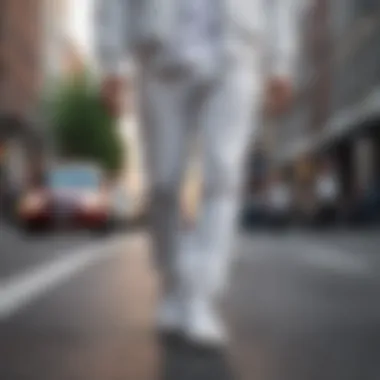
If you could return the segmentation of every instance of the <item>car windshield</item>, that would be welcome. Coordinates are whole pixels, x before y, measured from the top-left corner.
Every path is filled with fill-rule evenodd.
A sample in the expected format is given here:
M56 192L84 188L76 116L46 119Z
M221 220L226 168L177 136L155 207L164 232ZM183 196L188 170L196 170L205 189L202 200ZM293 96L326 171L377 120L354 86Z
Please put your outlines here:
M49 173L48 180L48 184L50 188L62 190L67 189L83 190L92 189L99 189L101 182L100 174L96 170L92 170L88 168L77 168L62 168L53 170Z

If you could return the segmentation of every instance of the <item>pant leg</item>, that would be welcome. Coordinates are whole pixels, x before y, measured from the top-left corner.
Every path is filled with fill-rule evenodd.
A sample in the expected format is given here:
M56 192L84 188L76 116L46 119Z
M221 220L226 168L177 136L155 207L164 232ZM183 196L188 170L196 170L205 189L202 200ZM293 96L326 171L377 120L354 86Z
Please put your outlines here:
M180 232L180 189L186 158L187 129L186 116L186 101L188 97L188 87L185 83L164 81L147 71L143 73L140 79L140 88L139 101L146 169L149 199L150 229L154 254L158 267L165 278L165 286L170 287L172 282L176 281L175 258L178 249Z
M262 82L260 72L259 52L252 51L252 47L241 44L233 58L224 76L220 81L210 92L205 102L200 127L203 134L203 164L204 184L201 210L197 231L198 252L205 257L199 260L200 266L197 271L199 274L198 291L214 293L218 291L226 280L227 271L229 266L237 224L244 164L247 151L252 142L259 119L259 112L261 108L262 90Z

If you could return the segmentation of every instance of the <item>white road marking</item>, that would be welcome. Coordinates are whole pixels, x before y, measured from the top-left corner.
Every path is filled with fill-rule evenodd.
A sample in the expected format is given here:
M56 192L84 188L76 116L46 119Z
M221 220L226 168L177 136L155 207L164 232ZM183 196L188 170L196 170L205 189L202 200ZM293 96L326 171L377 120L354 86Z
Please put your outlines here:
M49 292L61 284L67 281L74 275L83 270L87 267L103 258L107 258L119 251L117 249L119 244L129 240L116 236L110 239L84 247L75 251L62 252L56 259L34 268L29 269L23 273L12 276L11 278L0 282L0 320L8 318L44 294Z
M369 262L365 260L365 256L361 252L357 252L357 256L351 252L333 247L312 243L304 241L302 245L304 250L294 250L294 254L299 258L312 265L320 268L333 271L337 273L354 274L367 274L371 272L371 266Z
M245 247L251 247L242 250L242 254L236 259L251 262L262 260L280 258L285 258L291 260L295 260L300 263L318 270L324 270L344 275L367 275L371 273L372 269L371 264L361 252L356 253L323 244L316 243L315 241L307 240L303 238L298 238L265 240L252 238L249 243L245 240Z

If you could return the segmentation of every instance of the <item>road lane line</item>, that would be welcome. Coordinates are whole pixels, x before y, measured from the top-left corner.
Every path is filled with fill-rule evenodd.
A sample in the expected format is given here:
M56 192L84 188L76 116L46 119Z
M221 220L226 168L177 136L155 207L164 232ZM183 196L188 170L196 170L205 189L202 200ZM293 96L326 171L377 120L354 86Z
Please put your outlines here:
M372 268L369 262L365 260L367 258L359 252L356 257L352 252L322 244L311 243L306 240L303 243L303 250L296 250L295 255L306 262L317 267L343 274L369 274Z
M9 279L0 281L0 320L8 318L43 295L47 293L68 280L74 275L103 258L107 258L116 253L118 245L125 241L129 240L124 237L116 236L110 239L83 247L81 249L64 251L56 259L33 268L31 268L24 272L13 276Z
M249 244L250 250L247 249L247 242L245 242L246 247L241 250L242 254L238 255L237 260L254 263L257 260L263 260L280 258L287 260L294 260L302 265L305 265L315 269L343 275L362 275L366 276L370 274L372 270L371 263L359 251L357 255L347 250L338 248L301 237L297 238L291 237L291 239L271 240L259 240L252 239Z

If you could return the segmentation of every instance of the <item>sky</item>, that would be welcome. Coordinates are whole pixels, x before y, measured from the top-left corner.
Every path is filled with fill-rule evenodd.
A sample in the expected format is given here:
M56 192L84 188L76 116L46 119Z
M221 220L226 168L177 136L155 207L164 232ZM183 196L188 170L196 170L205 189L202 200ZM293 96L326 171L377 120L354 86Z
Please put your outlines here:
M86 57L93 57L94 49L93 36L92 19L92 15L94 3L94 0L66 0L68 3L68 21L67 25L69 34L73 41L79 46L80 50L84 53Z

